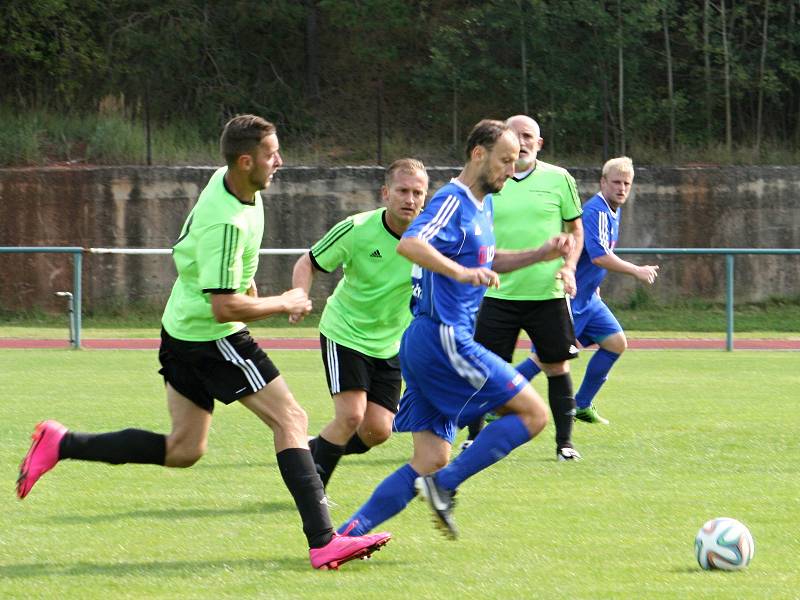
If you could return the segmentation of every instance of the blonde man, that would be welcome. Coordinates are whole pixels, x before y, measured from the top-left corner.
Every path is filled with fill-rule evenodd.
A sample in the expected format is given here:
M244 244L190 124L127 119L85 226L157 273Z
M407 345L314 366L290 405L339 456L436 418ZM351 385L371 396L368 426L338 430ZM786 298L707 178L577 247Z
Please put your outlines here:
M595 344L600 346L588 363L584 378L576 396L576 419L590 423L609 424L608 420L601 416L593 404L593 400L607 379L610 370L627 346L627 340L621 326L599 294L599 287L609 270L629 275L647 284L654 284L660 268L656 265L637 265L620 258L613 252L618 240L621 209L631 192L634 175L633 163L630 158L622 156L607 161L603 167L600 182L600 191L584 203L582 218L584 234L583 248L576 271L577 293L572 303L575 335L583 346Z

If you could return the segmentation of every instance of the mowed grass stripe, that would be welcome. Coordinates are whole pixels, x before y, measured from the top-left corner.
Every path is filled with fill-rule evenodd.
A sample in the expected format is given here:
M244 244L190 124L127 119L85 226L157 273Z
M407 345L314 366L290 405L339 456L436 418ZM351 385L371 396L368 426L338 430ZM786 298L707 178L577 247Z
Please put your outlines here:
M611 427L575 423L575 443L586 459L574 465L554 461L553 428L461 487L456 515L462 538L449 543L436 532L424 505L417 501L385 526L396 538L370 561L351 563L335 574L311 571L298 517L276 467L271 433L242 406L217 406L207 456L191 470L174 470L138 465L118 466L66 461L44 477L23 503L13 496L14 477L36 421L55 417L76 430L105 431L132 426L167 432L169 426L155 352L2 350L0 354L3 418L0 424L0 465L5 478L0 546L0 597L161 598L392 598L458 596L489 598L710 598L729 597L794 598L800 581L793 559L800 551L796 528L800 507L799 448L800 424L794 415L800 381L798 353L741 352L635 351L621 358L597 403ZM376 484L409 457L410 438L402 433L369 454L344 458L329 487L337 526L367 498ZM727 515L747 523L755 537L756 555L750 567L742 573L702 573L693 557L693 537L705 519ZM317 352L270 352L310 417L313 433L333 414ZM573 362L577 389L588 355ZM535 385L544 394L544 379Z

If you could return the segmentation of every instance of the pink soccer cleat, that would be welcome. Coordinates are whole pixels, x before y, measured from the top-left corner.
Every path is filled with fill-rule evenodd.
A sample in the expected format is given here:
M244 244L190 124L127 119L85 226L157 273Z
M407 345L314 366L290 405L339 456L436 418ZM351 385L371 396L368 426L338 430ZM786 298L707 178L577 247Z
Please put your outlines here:
M53 420L48 420L38 423L32 435L33 442L25 457L20 465L19 474L16 484L18 499L24 499L41 476L55 466L59 459L59 445L68 429L58 422Z
M386 532L361 536L345 536L334 533L330 542L322 548L313 548L309 550L310 559L313 568L325 570L329 569L338 570L340 565L355 559L365 559L390 541L391 534Z

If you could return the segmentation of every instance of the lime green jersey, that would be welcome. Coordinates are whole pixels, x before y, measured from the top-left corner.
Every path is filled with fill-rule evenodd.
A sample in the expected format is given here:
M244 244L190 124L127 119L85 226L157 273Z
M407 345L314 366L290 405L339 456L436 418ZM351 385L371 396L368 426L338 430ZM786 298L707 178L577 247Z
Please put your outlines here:
M243 322L218 323L214 317L211 306L211 293L244 293L249 287L257 268L264 227L264 212L260 193L256 192L252 203L243 203L227 189L224 179L228 167L222 167L214 173L191 211L173 248L173 257L178 274L162 318L163 327L174 338L190 341L211 341L230 335L245 327Z
M536 248L563 230L563 222L575 220L583 213L574 178L563 168L537 160L534 169L521 179L512 178L507 180L500 193L493 194L494 214L494 229L497 250L518 250ZM500 274L500 289L490 288L485 296L503 299L518 300L542 300L564 297L563 282L555 277L565 262L559 258L551 261L541 262L512 272Z
M410 322L411 274L412 264L395 251L400 237L390 230L385 218L386 208L352 215L335 225L311 248L310 257L315 267L329 273L342 265L343 276L327 302L320 321L320 330L323 335L339 344L375 358L391 358L398 354L402 334Z

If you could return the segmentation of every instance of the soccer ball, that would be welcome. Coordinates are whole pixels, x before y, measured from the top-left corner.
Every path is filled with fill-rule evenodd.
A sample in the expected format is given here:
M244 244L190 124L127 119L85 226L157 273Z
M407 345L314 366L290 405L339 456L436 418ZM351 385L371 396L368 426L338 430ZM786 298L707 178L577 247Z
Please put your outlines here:
M710 520L704 524L698 533L695 540L695 550L698 563L704 569L739 570L745 568L753 558L754 552L754 542L750 532L744 524L732 518L721 517Z

